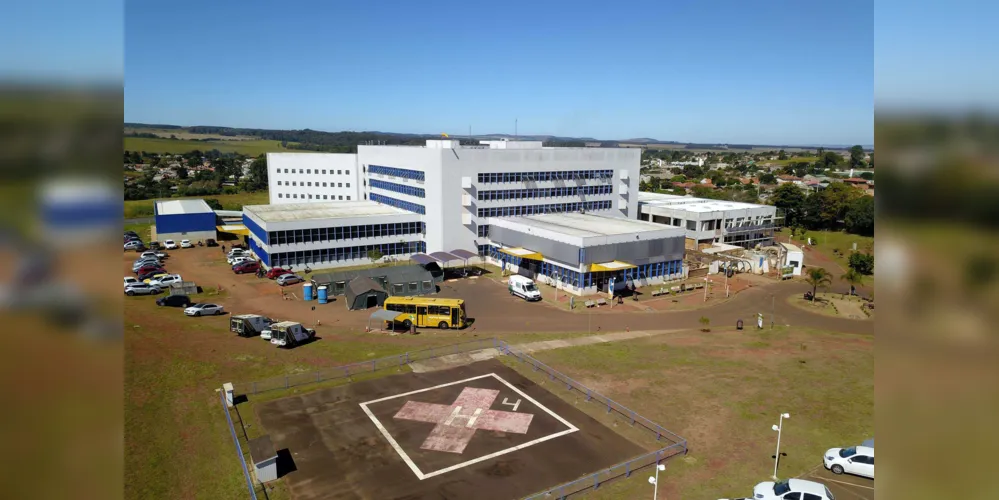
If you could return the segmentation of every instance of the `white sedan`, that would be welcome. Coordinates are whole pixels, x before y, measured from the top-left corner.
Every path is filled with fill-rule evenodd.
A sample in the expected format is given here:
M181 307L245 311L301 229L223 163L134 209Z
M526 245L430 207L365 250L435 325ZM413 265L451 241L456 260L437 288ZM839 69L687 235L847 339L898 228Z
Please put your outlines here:
M178 273L173 275L168 275L163 277L150 280L149 283L150 285L155 286L162 288L169 288L170 284L181 283L183 278Z
M224 314L222 305L204 303L200 303L189 307L184 310L184 313L189 316L218 315Z
M797 479L790 479L785 481L773 482L763 482L756 485L753 498L760 500L834 500L834 496L825 485L812 481Z
M180 247L183 248L193 248L193 246L190 240L185 239L180 242Z
M134 277L123 277L124 281L123 283L125 288L132 284L138 284L142 283L141 281Z
M860 446L845 448L832 448L825 453L823 461L825 468L836 474L841 474L845 473L857 475L874 479L874 450L872 447Z
M125 286L124 293L129 296L157 294L162 290L158 287L142 283L138 283L136 284L129 284Z
M165 240L164 243L164 248L169 249L177 249L178 247L177 243L175 241L171 240Z

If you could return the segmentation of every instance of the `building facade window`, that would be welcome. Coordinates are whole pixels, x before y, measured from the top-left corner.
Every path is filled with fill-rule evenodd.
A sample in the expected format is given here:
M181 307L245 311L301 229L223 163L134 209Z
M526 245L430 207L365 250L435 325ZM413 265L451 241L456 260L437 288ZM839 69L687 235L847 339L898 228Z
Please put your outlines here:
M425 174L421 171L397 168L378 165L368 165L368 172L371 174L377 174L416 180L421 182L425 181Z
M483 225L479 224L477 228L477 233L478 237L488 237L489 233L489 225Z
M425 198L425 190L422 188L395 183L372 179L370 182L371 188L377 188L395 192L421 198Z
M345 198L349 201L351 200L351 196L349 195Z
M592 195L608 195L613 194L613 185L599 185L597 186L587 186L529 189L491 190L478 191L477 195L477 199L481 201L486 201L516 199L531 199L553 197L566 197Z
M406 222L402 223L378 224L354 226L346 226L306 229L279 231L271 231L267 233L267 243L273 245L338 241L364 238L391 237L405 235L422 235L426 229L423 222Z
M613 179L613 170L575 170L573 171L522 172L484 173L478 173L478 183L520 182L535 181L568 180L603 179Z
M400 200L375 193L371 193L370 200L378 202L415 213L426 215L425 206Z
M480 217L497 217L531 215L553 213L608 210L612 208L612 203L609 199L604 201L561 203L504 207L479 208L477 214Z
M283 194L282 193L278 193L278 198L283 198Z
M331 248L301 251L271 253L271 266L284 267L291 265L320 264L366 259L369 251L377 250L384 255L407 255L415 253L422 253L426 251L426 244L422 241L410 241L371 245Z

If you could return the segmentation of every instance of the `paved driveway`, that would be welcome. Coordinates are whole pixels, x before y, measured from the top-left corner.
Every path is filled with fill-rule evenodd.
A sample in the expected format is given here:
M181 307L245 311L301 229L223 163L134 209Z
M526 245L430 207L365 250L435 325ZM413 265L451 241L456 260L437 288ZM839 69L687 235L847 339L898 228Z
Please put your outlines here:
M837 475L827 470L820 465L812 471L802 476L800 478L819 482L825 484L830 490L837 500L873 500L875 497L874 480L862 477L847 474Z

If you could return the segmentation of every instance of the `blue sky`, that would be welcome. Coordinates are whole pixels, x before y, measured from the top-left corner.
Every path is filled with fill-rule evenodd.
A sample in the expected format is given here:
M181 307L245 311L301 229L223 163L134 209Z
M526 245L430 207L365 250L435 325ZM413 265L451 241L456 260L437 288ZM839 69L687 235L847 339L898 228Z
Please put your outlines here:
M135 122L287 129L349 130L465 134L512 133L517 118L520 133L620 139L642 137L681 141L784 144L873 144L874 91L873 2L738 1L536 2L352 2L184 1L131 1L125 8L125 121Z

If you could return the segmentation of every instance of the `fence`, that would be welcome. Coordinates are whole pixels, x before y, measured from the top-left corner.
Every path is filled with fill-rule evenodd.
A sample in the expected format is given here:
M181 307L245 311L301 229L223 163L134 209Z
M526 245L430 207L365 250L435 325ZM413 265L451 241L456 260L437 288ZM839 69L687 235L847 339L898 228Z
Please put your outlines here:
M234 383L234 396L259 394L267 391L286 389L293 387L339 379L349 379L354 376L386 369L397 368L413 362L486 349L500 349L501 342L494 338L490 338L408 352L394 356L386 357L305 373L281 376L252 382Z
M527 497L527 500L556 498L563 499L571 495L590 489L597 489L600 485L617 478L628 477L637 470L657 464L671 457L688 452L686 440L626 407L591 389L528 355L513 348L501 340L498 345L502 353L513 357L520 361L531 365L534 371L542 371L548 375L549 379L564 384L567 390L577 392L585 396L587 402L594 402L605 408L607 413L623 419L633 426L637 426L655 435L657 442L667 442L666 446L650 453L632 458L626 461L567 483L551 488Z
M575 391L586 397L586 401L598 403L608 413L655 435L656 441L665 443L664 447L572 481L526 497L526 500L564 498L583 491L599 488L601 484L617 478L628 477L635 471L660 463L665 459L688 452L686 440L624 406L593 390L500 340L493 338L419 350L396 355L308 373L276 377L259 381L234 384L234 396L242 396L338 379L349 379L354 376L403 366L412 362L489 349L531 365L534 371L542 371L547 374L550 380L565 384L568 391ZM223 393L221 393L224 414L229 425L252 499L257 498Z
M219 391L222 408L226 417L227 423L234 441L238 459L242 467L242 470L246 481L251 500L257 500L255 489L249 472L247 466L239 440L233 424L226 399L226 395L224 391Z

